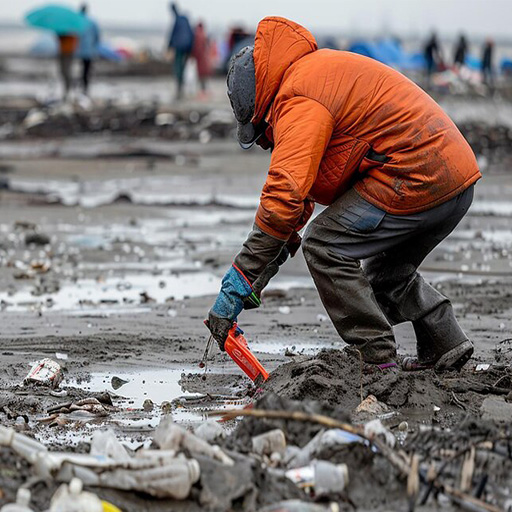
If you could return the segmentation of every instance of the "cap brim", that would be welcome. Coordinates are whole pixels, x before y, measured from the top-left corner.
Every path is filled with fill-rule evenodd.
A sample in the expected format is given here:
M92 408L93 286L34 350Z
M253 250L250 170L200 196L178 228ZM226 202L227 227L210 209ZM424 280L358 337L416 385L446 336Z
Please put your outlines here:
M252 123L244 123L237 122L237 138L240 145L243 149L249 149L255 142L260 134L257 133Z

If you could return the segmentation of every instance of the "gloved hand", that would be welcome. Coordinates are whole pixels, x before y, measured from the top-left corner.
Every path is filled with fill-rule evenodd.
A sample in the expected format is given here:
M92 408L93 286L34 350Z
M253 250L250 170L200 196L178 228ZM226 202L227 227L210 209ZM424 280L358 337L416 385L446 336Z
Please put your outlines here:
M233 265L225 275L222 281L221 289L213 306L209 312L207 325L212 335L219 345L220 350L224 352L224 344L230 330L234 322L244 307L244 301L250 297L259 304L259 299L254 293L251 285L242 272Z

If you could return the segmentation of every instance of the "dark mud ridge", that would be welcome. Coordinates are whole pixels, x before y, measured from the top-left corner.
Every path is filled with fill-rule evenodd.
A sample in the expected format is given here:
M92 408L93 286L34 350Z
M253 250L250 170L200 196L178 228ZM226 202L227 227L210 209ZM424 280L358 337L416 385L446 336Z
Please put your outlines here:
M512 396L512 371L509 354L509 343L507 339L496 347L495 361L489 365L469 365L460 372L437 373L432 370L417 372L390 371L386 372L362 373L359 359L347 351L323 350L314 357L302 358L281 366L272 373L265 389L284 397L296 400L319 400L348 411L354 411L361 401L369 395L373 395L395 412L397 418L405 416L411 424L434 423L446 427L454 427L467 415L479 416L484 413L491 416L489 397L493 395L512 416L512 404L507 402ZM484 367L485 371L475 371Z
M205 109L201 110L188 108L161 109L157 104L141 104L120 106L108 103L100 107L82 108L78 105L63 105L37 106L30 110L5 107L0 109L0 124L3 128L0 138L13 140L26 137L49 138L96 133L109 133L135 136L156 137L173 140L197 140L208 143L212 138L221 138L232 137L236 126L233 115L229 111Z
M0 109L0 124L3 128L0 138L7 139L16 139L29 137L46 138L105 132L134 136L145 136L176 140L199 140L204 143L216 138L233 138L236 125L231 112L227 110L212 110L206 107L202 110L194 108L162 108L156 103L120 106L110 102L104 105L85 108L79 105L44 105L34 104L34 108L28 110L26 106L7 105ZM512 129L505 125L472 121L458 123L459 128L477 156L485 157L489 165L511 162L512 156Z

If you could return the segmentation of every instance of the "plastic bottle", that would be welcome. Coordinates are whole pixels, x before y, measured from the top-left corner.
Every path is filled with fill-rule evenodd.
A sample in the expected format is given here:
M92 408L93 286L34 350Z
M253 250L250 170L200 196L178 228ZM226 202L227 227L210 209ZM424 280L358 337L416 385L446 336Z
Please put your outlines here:
M35 463L38 457L41 452L47 452L47 448L39 442L25 435L17 433L11 428L7 428L0 425L0 446L10 447L19 455L31 463Z
M286 476L291 480L299 487L314 494L317 497L324 496L329 494L342 492L348 483L349 476L348 473L348 467L344 464L335 465L326 461L316 461L311 465L286 471Z
M19 488L17 494L16 503L8 504L3 506L0 510L0 512L34 512L29 506L31 498L31 493L29 489Z
M337 503L332 503L328 506L324 506L317 504L303 501L295 499L297 500L287 500L272 504L261 509L259 509L259 512L339 512L339 507Z
M198 462L194 459L176 458L173 463L161 467L142 470L138 471L137 476L138 481L144 483L144 490L155 496L166 497L171 497L178 500L187 498L194 483L198 482L200 475L200 467Z
M100 499L95 495L91 493L83 491L83 485L81 480L74 477L68 485L64 484L59 487L52 498L50 508L50 512L103 512L103 506Z
M329 448L333 448L337 446L355 443L361 443L365 440L359 436L352 434L340 429L330 429L321 431L303 447L300 451L290 452L287 459L288 467L293 468L301 467L307 464L324 450Z

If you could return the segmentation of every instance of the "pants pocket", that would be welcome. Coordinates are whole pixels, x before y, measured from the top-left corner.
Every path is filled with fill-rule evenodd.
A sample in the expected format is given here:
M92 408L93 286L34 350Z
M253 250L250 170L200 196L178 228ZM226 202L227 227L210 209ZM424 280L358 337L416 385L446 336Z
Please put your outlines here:
M386 215L386 212L376 207L359 196L343 205L343 207L333 218L337 224L341 225L345 231L364 234L372 232L376 230Z

